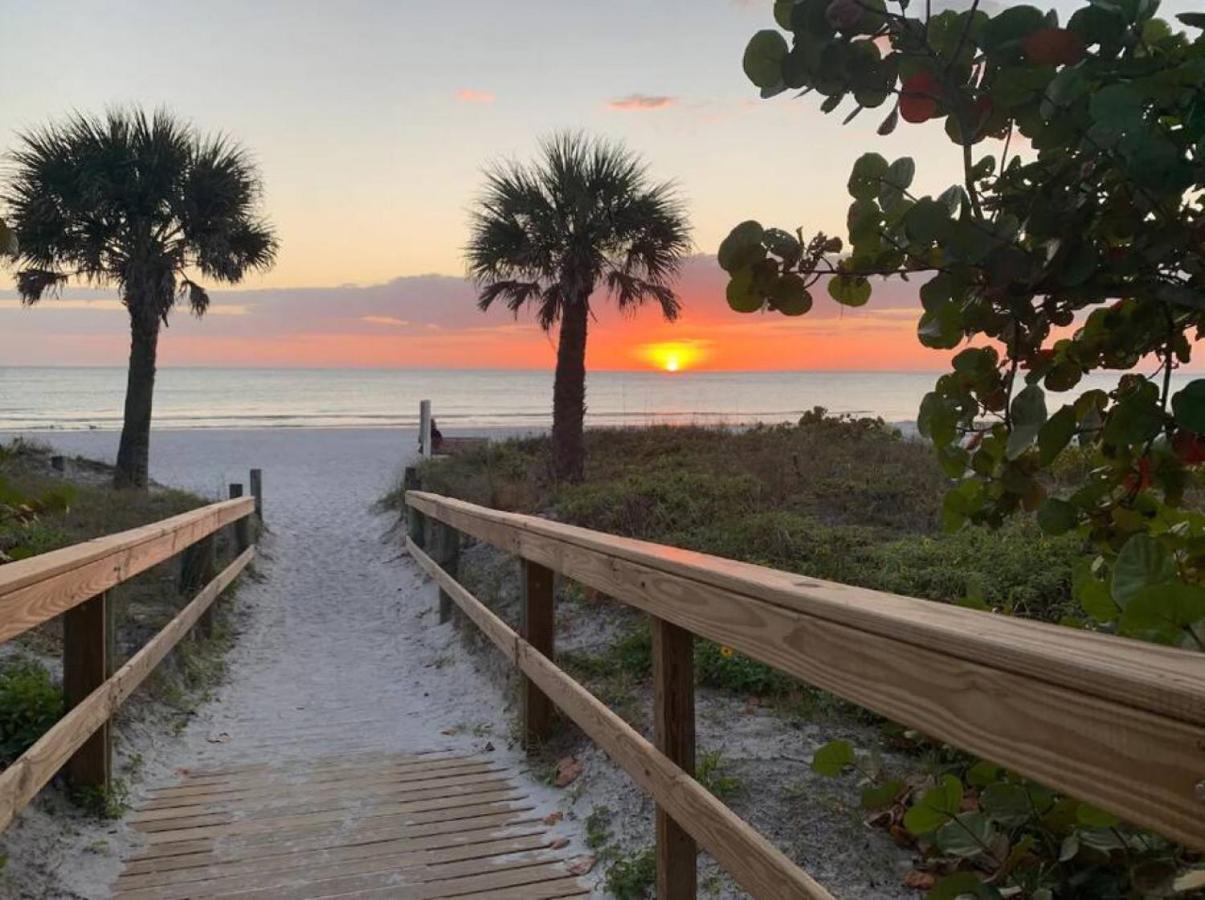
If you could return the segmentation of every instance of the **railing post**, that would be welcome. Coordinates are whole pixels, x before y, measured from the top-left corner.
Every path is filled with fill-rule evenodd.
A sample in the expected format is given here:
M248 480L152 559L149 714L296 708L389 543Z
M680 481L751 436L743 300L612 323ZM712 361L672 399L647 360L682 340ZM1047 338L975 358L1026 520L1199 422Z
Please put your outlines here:
M444 523L424 516L427 522L426 549L433 560L455 578L458 573L459 551L459 532ZM441 625L451 619L454 603L450 595L440 586L439 591L439 607L438 620Z
M406 509L407 523L407 531L410 539L420 546L424 545L425 536L424 531L424 522L425 516L417 510L407 505ZM403 485L403 491L419 490L420 484L417 469L413 467L406 467L404 472Z
M181 556L181 590L187 601L191 600L194 594L209 583L218 574L215 536L211 534L185 549ZM212 635L213 625L213 606L209 607L199 619L195 628L195 634L200 637L208 637Z
M427 459L431 458L433 452L431 442L432 437L431 418L431 400L420 400L420 448L422 458Z
M63 618L63 688L66 707L71 710L109 677L113 635L111 615L112 606L104 592L65 611ZM111 774L111 737L110 724L107 719L69 759L65 766L65 774L73 788L95 788L105 791L109 790Z
M250 546L250 524L248 518L244 516L233 523L233 527L236 549L236 554L240 554ZM229 498L234 499L243 496L244 490L242 483L231 483L229 487Z
M522 597L520 631L522 637L535 649L551 660L554 654L554 573L550 569L523 558L520 562ZM523 675L522 692L522 730L524 745L530 750L551 737L554 719L554 703L528 678Z
M695 774L695 712L693 658L693 635L688 631L653 615L651 619L654 692L654 741L657 748L691 776ZM658 805L656 816L657 900L694 900L697 889L697 847L694 839Z
M260 525L263 521L263 497L262 470L258 468L251 468L249 476L249 481L250 491L255 500L255 513Z

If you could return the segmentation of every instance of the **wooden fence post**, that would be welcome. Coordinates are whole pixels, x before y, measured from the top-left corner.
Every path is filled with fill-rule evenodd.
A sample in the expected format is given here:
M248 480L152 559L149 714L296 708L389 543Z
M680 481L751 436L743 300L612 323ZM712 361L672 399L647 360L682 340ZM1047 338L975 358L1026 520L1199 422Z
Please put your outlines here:
M236 555L240 554L250 546L250 524L247 516L233 522L233 527L236 549ZM244 490L242 483L231 483L229 487L229 498L234 499L243 496Z
M250 491L255 500L255 513L259 523L263 523L263 497L262 470L258 468L251 468L249 476L249 481Z
M657 748L691 776L695 775L695 711L693 657L693 635L687 630L654 616L651 619L654 692L654 741ZM658 805L656 812L657 900L694 900L697 889L697 848L695 840Z
M551 660L554 654L555 619L554 614L554 574L552 570L524 558L520 561L522 597L520 631L522 637L535 649ZM524 745L531 750L549 738L552 732L555 707L551 700L527 677L523 675L522 694L522 730Z
M433 451L432 447L431 400L420 400L420 448L422 458L427 459L431 458Z
M426 550L433 560L454 577L458 574L459 552L460 541L458 532L453 528L435 519L424 517L427 523ZM454 607L453 598L440 586L439 595L438 620L441 625L451 619Z
M215 536L211 534L185 549L181 555L181 591L188 602L201 589L207 585L218 574ZM201 615L195 628L195 634L199 637L208 637L212 635L213 625L213 605Z
M424 521L425 517L422 513L410 506L406 506L407 532L410 538L421 547L424 543ZM416 467L406 467L403 480L403 491L417 490L421 487Z
M64 612L63 619L63 688L66 708L73 708L85 699L108 678L113 652L112 606L104 592ZM107 792L110 786L111 772L111 738L110 723L107 719L66 762L65 771L68 780L74 788L96 788Z

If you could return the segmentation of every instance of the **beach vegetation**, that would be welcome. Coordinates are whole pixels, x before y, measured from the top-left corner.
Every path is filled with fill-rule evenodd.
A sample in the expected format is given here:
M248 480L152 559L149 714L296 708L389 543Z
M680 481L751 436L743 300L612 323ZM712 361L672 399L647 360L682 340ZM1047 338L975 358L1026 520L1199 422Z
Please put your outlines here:
M273 264L277 244L273 231L257 212L262 190L258 169L245 149L224 136L207 136L165 110L148 114L140 109L114 109L103 115L78 114L19 135L0 196L9 219L9 247L16 252L16 286L22 302L32 306L74 281L97 287L114 286L129 315L131 344L123 423L114 476L116 487L145 489L148 483L149 438L159 336L174 307L184 305L198 318L210 307L210 295L198 278L231 285Z
M478 303L483 311L500 302L516 314L529 305L545 332L559 327L553 397L552 471L559 480L579 481L584 473L585 357L592 299L603 290L621 310L629 312L648 302L657 306L668 321L676 319L682 303L672 287L684 258L692 246L684 206L672 183L653 181L643 161L621 145L575 133L561 133L543 142L537 164L499 163L486 170L486 185L473 214L467 257L469 273L478 288Z
M1179 383L1171 375L1187 363L1205 324L1205 119L1199 87L1205 74L1205 17L1185 12L1176 23L1158 17L1158 2L1085 2L1066 20L1028 5L958 11L846 0L785 0L774 5L776 27L756 33L745 50L744 71L766 98L791 89L822 95L826 114L849 102L850 119L868 109L886 109L881 135L934 119L962 152L959 180L934 197L914 187L917 162L868 151L858 158L849 177L848 238L740 223L719 247L719 263L729 274L728 299L738 312L806 313L822 287L838 305L862 306L882 279L905 278L919 285L918 341L926 347L959 351L919 408L918 423L950 481L940 516L947 531L980 524L998 526L1021 513L1036 513L1037 526L1050 536L1077 535L1095 550L1074 572L1075 613L1085 627L1205 651L1205 514L1188 502L1205 461L1205 378ZM1104 371L1120 372L1112 389L1083 389L1084 376ZM1080 476L1054 483L1046 476L1072 454Z
M64 711L64 701L62 689L54 680L48 668L37 661L17 657L0 662L0 769L5 768L20 756L60 718Z

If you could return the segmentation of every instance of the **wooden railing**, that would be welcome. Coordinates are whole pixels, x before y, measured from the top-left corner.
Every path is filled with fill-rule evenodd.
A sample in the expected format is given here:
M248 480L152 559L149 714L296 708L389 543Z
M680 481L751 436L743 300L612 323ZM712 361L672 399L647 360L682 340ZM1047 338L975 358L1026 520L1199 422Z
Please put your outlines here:
M693 634L705 637L870 709L1198 849L1205 849L1205 655L859 588L488 508L410 489L408 549L440 585L442 621L455 603L524 674L524 732L531 740L547 735L554 703L654 798L657 805L658 897L694 897L696 842L755 897L829 897L825 890L694 780ZM653 627L654 743L650 743L553 663L553 571L648 613ZM454 580L460 532L520 556L525 577L520 636Z
M202 507L149 525L77 544L0 567L0 644L62 614L63 618L63 691L68 712L9 767L0 772L0 832L14 817L62 769L73 786L109 789L111 774L111 740L108 721L132 692L194 626L204 635L212 628L211 605L256 555L251 535L251 519L262 506L260 471L252 470L253 496L242 498L242 484L230 485L231 499ZM181 587L197 593L172 620L126 662L112 672L114 633L107 591L175 555L181 554ZM221 572L216 572L216 534L229 526L236 557Z

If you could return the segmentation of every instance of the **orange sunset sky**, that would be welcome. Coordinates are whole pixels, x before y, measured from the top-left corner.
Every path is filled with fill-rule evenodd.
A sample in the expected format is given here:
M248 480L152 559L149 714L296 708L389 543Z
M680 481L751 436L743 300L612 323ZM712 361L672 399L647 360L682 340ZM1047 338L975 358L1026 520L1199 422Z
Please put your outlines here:
M168 107L208 132L225 132L251 149L264 174L264 213L278 231L282 249L274 269L231 290L214 290L212 312L199 322L178 311L160 342L161 365L450 367L551 368L555 344L526 318L476 311L472 287L462 279L469 212L490 160L531 157L541 136L569 127L620 140L644 156L654 177L675 179L689 208L698 255L686 264L680 286L685 312L676 324L663 323L651 309L626 320L600 302L589 339L588 365L596 369L666 368L671 355L679 368L937 370L952 354L925 350L915 340L916 282L881 284L867 308L843 311L819 288L813 313L800 319L732 313L723 299L725 279L712 254L731 226L750 217L780 227L844 234L848 171L863 149L917 158L919 192L936 193L960 178L958 156L939 126L902 126L887 139L874 134L884 110L866 111L847 126L819 111L816 97L760 99L741 71L741 52L752 33L772 24L769 0L620 0L598 5L541 0L432 2L273 0L195 4L126 0L92 4L0 0L0 58L38 63L5 66L0 152L14 147L18 134L75 110L100 111L117 102ZM112 291L75 285L31 310L19 307L10 273L0 270L0 365L125 365L129 339L124 314ZM1190 0L1169 0L1162 10L1168 16L1192 6ZM1055 0L1064 17L1074 3ZM935 0L934 9L965 3Z

